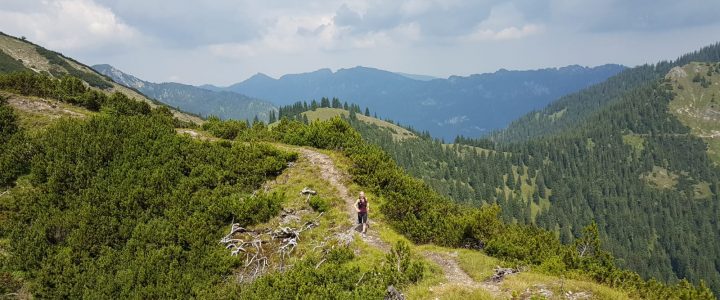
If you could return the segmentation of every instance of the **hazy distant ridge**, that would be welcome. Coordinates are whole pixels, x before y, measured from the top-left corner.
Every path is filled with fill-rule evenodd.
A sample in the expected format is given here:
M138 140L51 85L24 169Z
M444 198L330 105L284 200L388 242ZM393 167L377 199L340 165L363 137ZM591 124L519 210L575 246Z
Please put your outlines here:
M169 105L204 116L215 115L224 119L252 119L256 116L262 120L267 121L269 112L276 109L272 103L243 95L239 93L228 91L212 90L179 83L154 83L142 80L134 76L125 73L107 64L92 66L100 73L110 77L117 82L136 89L149 96Z
M429 130L433 135L450 139L457 135L478 136L489 130L505 127L513 120L532 110L541 108L557 98L603 81L626 68L620 65L610 64L591 68L574 65L560 68L550 68L526 71L510 71L502 69L496 72L466 76L452 76L446 79L416 80L400 74L372 68L358 67L337 70L323 69L307 73L285 75L276 79L261 73L223 89L271 101L279 105L286 105L301 100L319 99L323 97L338 97L342 100L369 107L383 118L389 118L420 130ZM202 86L207 89L221 89L213 86Z

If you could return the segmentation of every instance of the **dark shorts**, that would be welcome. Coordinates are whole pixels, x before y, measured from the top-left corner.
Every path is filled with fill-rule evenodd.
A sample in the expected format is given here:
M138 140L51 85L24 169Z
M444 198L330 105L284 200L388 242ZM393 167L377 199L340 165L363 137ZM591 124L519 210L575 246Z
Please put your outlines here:
M367 222L368 217L368 213L366 212L358 212L358 223L361 224L366 224Z

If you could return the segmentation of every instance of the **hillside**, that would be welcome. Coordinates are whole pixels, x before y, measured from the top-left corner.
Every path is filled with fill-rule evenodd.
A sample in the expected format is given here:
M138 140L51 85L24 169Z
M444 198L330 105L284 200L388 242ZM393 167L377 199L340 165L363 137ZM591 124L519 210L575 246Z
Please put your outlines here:
M4 72L13 71L31 70L35 72L45 72L53 77L61 77L67 75L71 75L81 79L89 86L108 94L119 92L130 98L146 102L152 107L158 106L158 103L135 91L124 86L114 82L110 79L99 74L91 68L81 63L60 54L31 43L27 41L10 36L0 32L0 66L0 71ZM175 117L185 122L202 123L201 119L195 116L171 109ZM21 62L22 66L17 63Z
M671 82L675 95L668 108L670 112L678 118L685 126L689 127L692 134L701 138L708 144L708 153L710 157L716 164L720 164L720 64L700 63L695 62L681 67L675 67L664 77Z
M427 136L399 141L387 132L361 121L348 120L369 142L380 146L412 175L423 180L441 194L451 197L457 202L477 206L496 203L500 205L504 221L539 225L552 231L564 242L572 242L578 235L581 227L593 220L599 223L601 236L618 259L618 263L638 271L643 275L673 282L679 278L687 278L697 283L704 280L717 290L720 277L720 270L717 266L719 243L706 237L720 235L716 220L719 213L717 183L720 173L716 167L717 127L713 98L719 82L716 63L691 63L674 69L654 82L625 92L623 96L599 108L581 122L550 137L507 146L494 144L490 141L460 139L456 141L467 145L445 145Z
M583 123L589 117L600 110L615 102L621 101L624 96L636 89L650 85L664 77L673 67L680 67L691 62L715 62L720 61L720 42L691 53L686 54L673 61L662 61L652 65L644 65L624 70L606 81L560 98L539 110L530 112L514 121L505 129L496 132L491 135L492 140L501 143L521 142L543 137L551 136L576 127Z
M711 300L712 293L686 284L670 286L640 280L633 273L617 269L598 244L590 226L577 246L561 245L549 232L499 223L496 208L468 209L455 206L400 170L382 151L366 144L346 122L336 118L307 125L282 120L272 131L259 122L241 131L237 139L203 138L213 133L194 128L178 128L167 113L121 96L100 100L100 109L87 110L62 80L40 81L16 75L0 75L4 97L0 101L0 162L3 166L0 186L0 293L11 298L191 298L282 299L292 294L298 297L381 298L391 284L411 299L432 299L535 297L586 299L625 299L681 296ZM366 238L356 232L352 204L357 193L363 189L372 200L371 213L372 226ZM47 97L17 95L9 83L21 80L36 91L50 85L57 89ZM235 124L211 118L204 127L216 129ZM458 248L465 243L486 245L483 251ZM420 210L409 220L405 215L409 206ZM303 188L314 189L316 196L300 194ZM74 90L80 95L93 94L92 89Z
M717 123L713 98L720 80L717 76L717 63L692 63L672 69L664 78L626 92L623 96L592 113L581 122L545 138L537 138L521 143L495 145L487 140L459 140L463 145L445 146L440 141L427 138L396 142L356 123L359 131L372 142L379 145L410 173L422 179L439 192L469 205L500 204L504 221L538 225L552 231L564 242L570 242L576 238L581 227L593 220L598 223L600 235L620 264L637 271L644 276L657 278L671 282L683 277L697 283L703 280L716 290L720 289L720 245L714 237L720 235L717 219L720 209L717 186L720 170L717 166Z
M379 130L389 132L395 140L401 140L409 138L414 138L417 136L410 131L402 127L392 123L372 117L360 114L356 114L357 120L367 123L368 125L377 126ZM345 110L337 108L318 108L315 110L301 113L306 116L309 121L325 121L337 117L348 118L350 114Z
M125 73L109 65L94 65L93 69L117 82L137 90L165 104L206 117L214 115L223 119L252 120L257 116L260 120L267 121L269 112L277 109L269 102L252 98L238 93L226 91L215 91L178 83L154 83L142 80L134 76Z
M276 79L260 73L242 82L229 86L228 90L271 101L279 105L288 105L298 101L334 97L382 112L385 117L400 121L421 131L429 131L435 136L450 140L460 135L477 137L492 130L505 127L511 121L531 110L541 108L557 98L602 81L625 68L618 65L605 65L592 68L576 66L525 71L500 70L494 73L478 74L465 77L460 76L426 81L415 80L399 74L372 68L358 67L333 72L327 68L308 73L285 75Z

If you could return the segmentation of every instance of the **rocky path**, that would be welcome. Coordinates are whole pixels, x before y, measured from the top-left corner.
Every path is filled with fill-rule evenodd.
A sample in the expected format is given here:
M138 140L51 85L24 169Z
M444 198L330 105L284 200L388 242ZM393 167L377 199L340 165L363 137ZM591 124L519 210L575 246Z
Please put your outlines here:
M345 202L346 208L350 221L353 226L349 231L356 230L356 211L354 207L355 200L355 196L350 194L346 185L344 183L350 178L347 174L337 168L329 156L313 150L303 148L298 150L302 156L312 164L320 169L320 176L338 191L338 196L342 198ZM495 283L489 282L477 282L472 278L458 265L456 257L436 252L425 251L421 255L439 265L442 269L448 284L452 284L459 285L470 288L481 288L498 297L501 293L499 286ZM386 252L390 250L390 245L379 238L377 231L373 230L371 226L366 237L362 238L365 242Z
M298 149L302 156L312 164L320 169L320 174L321 178L328 182L332 187L336 189L340 198L344 200L350 223L354 225L348 230L351 234L353 230L360 232L357 223L357 214L354 206L355 200L355 196L350 194L348 188L343 182L348 181L349 176L337 168L329 156L313 150L303 148ZM367 243L386 252L390 250L391 246L379 238L378 233L370 227L367 236L362 239Z

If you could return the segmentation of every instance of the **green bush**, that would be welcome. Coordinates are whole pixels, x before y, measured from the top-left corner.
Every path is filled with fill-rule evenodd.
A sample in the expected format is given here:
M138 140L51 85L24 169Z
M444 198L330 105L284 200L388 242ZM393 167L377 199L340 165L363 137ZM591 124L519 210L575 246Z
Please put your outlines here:
M29 162L33 154L34 148L30 140L18 125L18 120L12 108L7 104L5 99L0 97L0 187L4 187L12 185L19 176L29 171Z
M228 297L228 291L223 291L221 295L228 298L259 299L380 299L384 296L386 287L392 285L401 287L411 283L415 283L422 279L425 268L423 263L413 258L408 245L403 242L398 242L392 249L382 266L375 266L369 271L362 271L353 261L354 257L353 250L347 247L337 247L330 250L324 257L312 256L297 263L291 268L284 272L271 273L246 286L227 287L233 292Z
M383 297L387 283L381 273L376 270L364 272L351 261L354 257L352 250L346 247L339 247L329 251L324 260L320 257L312 256L300 261L287 271L272 273L262 277L247 286L231 287L235 292L226 298L252 299L351 299L379 299Z
M317 212L325 212L330 208L330 204L328 200L319 196L315 195L316 196L311 196L309 200L309 205Z
M408 283L417 283L422 279L426 268L422 262L418 260L412 259L412 254L409 245L403 240L397 242L386 256L383 272L386 277L389 284L398 286L402 286Z
M239 200L255 190L270 177L280 173L292 156L267 145L236 143L227 148L216 143L198 141L176 134L168 117L162 114L139 115L104 114L85 120L62 120L38 135L36 142L37 152L30 161L30 179L34 188L9 194L10 199L2 203L0 237L9 241L6 255L0 263L0 273L21 274L36 298L193 298L214 291L241 262L239 258L230 256L227 250L217 242L226 232L228 224L234 219L248 225L265 221L278 213L283 198L281 194L261 195ZM138 110L129 106L128 113Z
M246 123L244 122L233 120L222 121L216 116L210 116L202 126L203 129L220 138L232 140L236 139L240 134L248 129Z
M278 214L282 208L282 205L285 200L285 195L275 192L271 194L264 193L246 198L241 201L237 210L236 211L236 215L240 217L236 221L242 226L247 226L266 222Z

